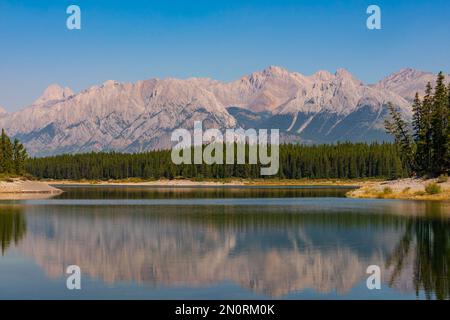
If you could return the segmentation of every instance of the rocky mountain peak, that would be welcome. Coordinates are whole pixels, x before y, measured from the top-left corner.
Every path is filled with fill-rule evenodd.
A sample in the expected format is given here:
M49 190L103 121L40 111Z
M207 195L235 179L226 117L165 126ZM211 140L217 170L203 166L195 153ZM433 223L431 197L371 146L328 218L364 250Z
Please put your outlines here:
M332 75L329 71L323 70L319 70L310 77L313 81L332 81L334 78L333 73Z
M433 76L433 74L429 72L425 72L421 71L411 68L404 68L394 73L393 73L380 81L379 84L387 87L395 85L399 85L407 81L414 80L428 75L429 76Z
M436 75L430 72L425 72L421 71L411 68L404 68L396 72L395 72L376 83L374 87L386 89L393 92L399 95L405 99L409 101L413 101L416 91L419 95L423 95L425 87L428 82L432 83L433 87L436 79ZM447 82L450 78L450 75L446 75Z
M342 68L338 68L335 73L335 77L340 80L349 81L350 81L357 85L363 85L362 81L361 81L352 75L348 70Z
M120 83L114 80L108 80L104 82L103 85L105 87L112 87L112 86L120 84Z
M73 91L69 88L67 87L63 88L57 84L51 84L51 85L47 87L43 93L34 103L35 104L41 104L46 103L50 101L63 100L72 95L73 95Z
M289 72L289 71L281 67L272 65L262 71L262 74L266 76L282 76L290 73Z

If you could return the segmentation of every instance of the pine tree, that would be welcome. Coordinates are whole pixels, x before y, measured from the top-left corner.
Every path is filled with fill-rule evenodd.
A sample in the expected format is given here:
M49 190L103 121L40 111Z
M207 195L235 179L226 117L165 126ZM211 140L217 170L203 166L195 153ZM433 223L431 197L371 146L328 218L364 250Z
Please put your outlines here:
M446 167L447 173L448 173L450 166L450 80L447 89L447 119L446 126L447 146Z
M11 142L9 138L6 134L4 129L2 129L2 132L0 138L0 151L2 155L0 165L0 172L7 173L11 173L13 168L13 153L12 146Z
M21 142L17 139L15 139L13 145L13 152L14 172L17 174L23 174L25 171L25 162L28 156L26 151L24 147Z
M413 114L413 119L412 124L414 141L416 145L414 168L417 172L421 174L425 172L427 168L427 164L426 162L427 156L426 133L426 126L424 120L425 116L422 103L417 92L416 93L412 108Z
M425 93L422 104L422 116L421 118L423 131L423 162L423 173L431 173L432 161L432 126L431 121L433 100L432 87L429 81L426 86Z
M388 133L394 136L395 142L400 148L402 158L408 165L410 169L414 168L414 162L412 148L411 137L408 130L408 126L406 122L402 118L401 114L397 109L392 103L388 103L388 108L391 116L391 120L385 120L385 127Z
M448 106L447 89L444 83L445 78L441 71L438 75L435 88L432 106L431 117L432 154L432 171L434 174L438 174L444 171L445 167L447 152L447 128L448 112L447 110Z

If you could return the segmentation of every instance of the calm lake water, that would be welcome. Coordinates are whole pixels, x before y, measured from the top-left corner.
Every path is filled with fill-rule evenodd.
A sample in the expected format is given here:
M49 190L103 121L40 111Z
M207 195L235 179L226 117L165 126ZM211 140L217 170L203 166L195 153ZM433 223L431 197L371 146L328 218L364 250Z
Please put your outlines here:
M450 203L388 200L346 199L344 188L248 188L172 188L83 186L79 187L62 187L66 192L49 200L0 201L0 299L106 299L110 298L133 299L450 299ZM65 269L70 265L78 265L81 269L81 290L67 290ZM369 290L366 285L368 265L379 265L382 281L380 290Z

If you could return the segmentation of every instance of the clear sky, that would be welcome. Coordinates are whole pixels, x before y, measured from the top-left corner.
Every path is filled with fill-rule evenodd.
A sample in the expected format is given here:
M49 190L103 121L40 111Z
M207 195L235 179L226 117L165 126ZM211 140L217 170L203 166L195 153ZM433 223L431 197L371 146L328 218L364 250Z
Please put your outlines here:
M427 71L450 71L450 0L398 0L346 0L336 1L314 0L307 1L271 0L192 0L188 1L172 0L123 1L105 0L57 0L21 1L0 0L0 105L12 112L34 101L49 84L54 83L70 87L76 92L109 79L121 81L133 81L157 77L209 77L225 81L233 80L251 72L263 69L269 65L277 65L308 75L322 69L333 72L338 68L346 68L364 82L371 83L403 67L411 67ZM378 4L382 13L382 30L367 30L366 25L366 10L369 4ZM71 30L66 29L66 9L71 3L81 7L82 30Z

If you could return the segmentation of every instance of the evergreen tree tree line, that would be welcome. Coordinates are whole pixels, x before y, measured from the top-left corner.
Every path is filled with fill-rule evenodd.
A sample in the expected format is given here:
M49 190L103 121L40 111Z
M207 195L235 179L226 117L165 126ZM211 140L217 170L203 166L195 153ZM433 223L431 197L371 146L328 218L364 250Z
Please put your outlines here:
M398 109L391 104L389 104L391 119L386 121L385 125L387 132L393 135L396 143L401 151L402 161L406 163L409 170L419 176L436 176L440 174L448 174L450 166L450 84L446 88L444 75L441 71L437 77L436 84L433 90L431 83L427 84L424 97L421 99L417 92L412 106L413 116L411 125L404 120Z
M279 151L279 170L276 176L260 176L260 169L267 166L259 164L248 164L248 146L246 146L246 164L237 164L237 152L234 152L234 164L185 164L175 165L171 159L171 150L161 150L135 154L108 152L60 155L42 158L31 158L26 163L26 171L39 178L54 179L102 179L100 180L135 178L153 179L168 178L277 178L289 179L310 178L363 178L367 177L394 178L407 177L410 173L401 158L398 145L389 143L340 143L336 144L313 145L309 146L296 144L281 144ZM224 146L224 159L226 156L226 150Z
M5 174L15 174L20 175L25 173L25 164L28 157L26 150L22 144L17 138L12 142L6 133L4 129L2 129L0 140L0 173Z

